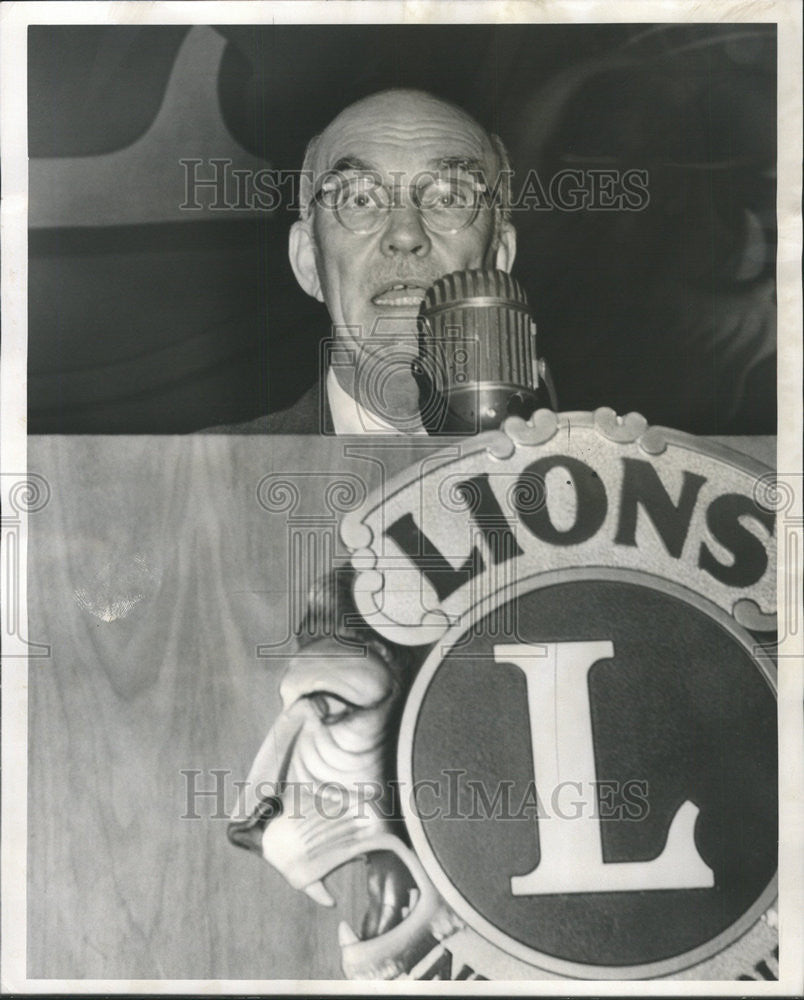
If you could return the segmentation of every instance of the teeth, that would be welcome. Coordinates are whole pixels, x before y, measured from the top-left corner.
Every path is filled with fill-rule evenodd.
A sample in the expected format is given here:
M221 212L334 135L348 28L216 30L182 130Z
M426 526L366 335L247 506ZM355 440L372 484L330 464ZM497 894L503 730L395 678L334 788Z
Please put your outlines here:
M335 901L324 885L322 881L318 880L308 885L304 890L307 895L320 905L330 907L335 906Z
M407 918L414 910L419 899L420 895L419 889L417 887L413 887L409 893L409 903L401 909L401 915L403 919Z
M421 286L402 283L397 283L375 296L372 300L376 305L405 306L419 306L425 294L425 288Z
M419 305L421 301L421 296L394 296L389 298L381 297L375 299L375 304L382 305L398 305L410 306Z
M338 943L341 948L357 943L360 940L348 923L343 919L339 924L337 929L338 935Z

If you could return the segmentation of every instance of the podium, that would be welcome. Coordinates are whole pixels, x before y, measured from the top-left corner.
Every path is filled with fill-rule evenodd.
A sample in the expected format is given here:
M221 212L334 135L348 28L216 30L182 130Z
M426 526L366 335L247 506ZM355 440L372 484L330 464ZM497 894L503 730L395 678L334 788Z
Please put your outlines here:
M279 711L278 682L289 654L307 577L349 556L338 534L339 521L371 491L416 462L426 463L446 442L427 438L196 437L30 437L28 471L46 479L51 494L46 505L28 516L28 641L50 650L29 660L28 975L37 979L341 979L335 927L343 916L358 927L364 900L354 872L340 872L339 908L329 912L294 890L273 869L227 843L226 823L254 754ZM712 439L775 467L775 439L769 438Z

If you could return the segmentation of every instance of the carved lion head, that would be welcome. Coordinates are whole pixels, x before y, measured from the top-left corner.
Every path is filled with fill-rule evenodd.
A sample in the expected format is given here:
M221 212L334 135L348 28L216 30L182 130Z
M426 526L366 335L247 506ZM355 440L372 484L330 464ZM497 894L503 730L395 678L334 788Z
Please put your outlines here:
M429 948L455 926L455 919L442 902L407 843L391 783L400 713L415 667L415 654L383 642L363 624L354 625L349 575L326 581L311 599L310 609L300 632L300 651L290 662L279 687L283 710L266 737L252 765L228 834L233 843L257 852L295 887L326 907L336 903L323 881L335 870L353 861L366 864L367 909L358 932L342 921L338 928L344 973L350 978L390 978L408 971Z

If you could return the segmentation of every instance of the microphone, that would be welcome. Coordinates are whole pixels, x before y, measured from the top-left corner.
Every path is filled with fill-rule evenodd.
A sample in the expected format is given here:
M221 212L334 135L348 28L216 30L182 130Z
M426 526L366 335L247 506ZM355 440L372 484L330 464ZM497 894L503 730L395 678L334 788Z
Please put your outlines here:
M422 421L429 434L474 433L498 427L512 414L526 419L540 406L557 410L555 391L545 362L536 355L536 329L523 287L506 272L497 269L455 271L437 280L426 293L418 314L419 355L412 368L419 387L419 402Z

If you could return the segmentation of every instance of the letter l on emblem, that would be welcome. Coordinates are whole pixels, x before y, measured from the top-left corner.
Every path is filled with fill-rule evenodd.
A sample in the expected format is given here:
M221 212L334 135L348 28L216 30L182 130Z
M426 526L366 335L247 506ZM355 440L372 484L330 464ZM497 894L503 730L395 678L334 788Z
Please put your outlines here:
M603 858L600 826L594 801L586 797L580 817L551 816L539 823L540 861L530 873L510 878L513 896L598 892L706 888L714 886L714 871L701 859L694 841L694 828L699 808L688 799L678 809L670 825L664 850L657 858L649 861L606 863ZM553 642L555 643L499 645L494 646L495 663L511 663L522 669L526 679L535 780L542 789L557 788L562 780L581 784L585 794L594 796L596 777L590 703L587 678L594 663L614 656L612 641Z

